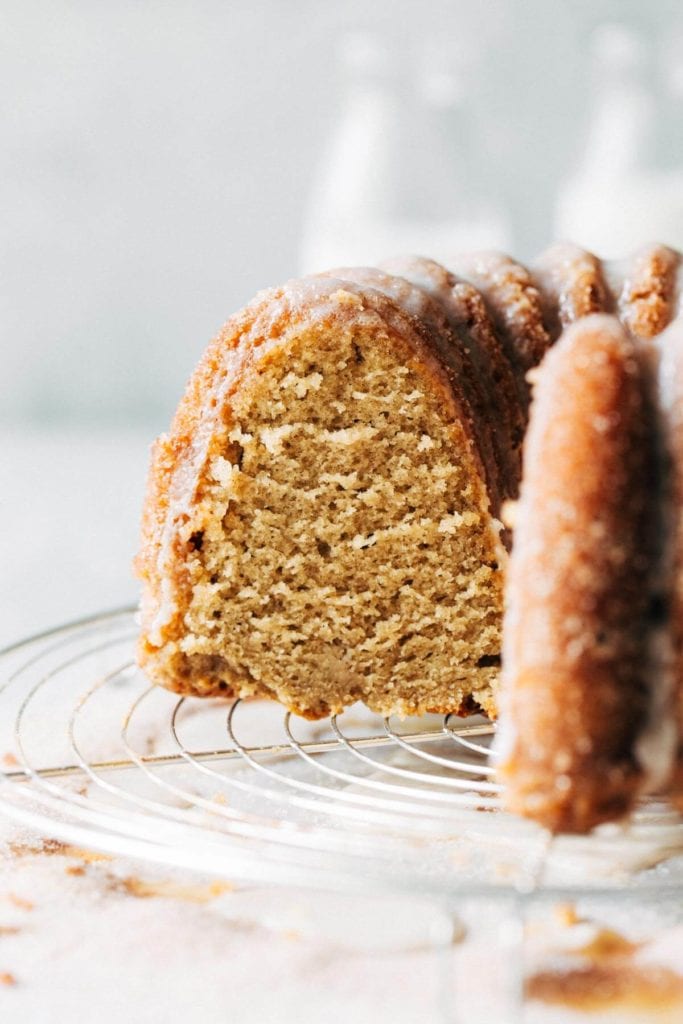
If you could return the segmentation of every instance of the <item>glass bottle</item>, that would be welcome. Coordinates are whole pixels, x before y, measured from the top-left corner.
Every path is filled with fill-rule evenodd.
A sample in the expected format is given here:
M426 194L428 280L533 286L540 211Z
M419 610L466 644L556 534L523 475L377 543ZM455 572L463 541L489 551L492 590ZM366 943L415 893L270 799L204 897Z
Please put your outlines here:
M301 268L304 273L342 265L371 265L393 255L412 253L429 256L448 265L449 257L464 250L507 247L509 239L504 216L478 192L472 113L462 83L446 58L426 60L416 71L410 61L400 62L386 44L373 36L354 34L343 39L341 57L345 81L342 108L317 169L308 208L301 249Z
M680 247L683 240L683 178L678 168L666 170L658 161L658 139L662 132L662 110L656 99L645 42L635 30L620 24L605 24L596 29L592 39L593 97L585 145L573 173L560 188L556 205L555 236L580 244L606 258L621 258L646 243L656 241Z

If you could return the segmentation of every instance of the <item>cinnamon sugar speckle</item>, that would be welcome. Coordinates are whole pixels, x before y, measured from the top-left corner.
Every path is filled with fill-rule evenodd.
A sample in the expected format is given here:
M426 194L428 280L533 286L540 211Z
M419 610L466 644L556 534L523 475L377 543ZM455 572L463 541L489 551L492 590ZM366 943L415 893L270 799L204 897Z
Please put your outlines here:
M31 901L13 892L9 892L5 897L10 903L22 910L31 911L35 909L35 904Z

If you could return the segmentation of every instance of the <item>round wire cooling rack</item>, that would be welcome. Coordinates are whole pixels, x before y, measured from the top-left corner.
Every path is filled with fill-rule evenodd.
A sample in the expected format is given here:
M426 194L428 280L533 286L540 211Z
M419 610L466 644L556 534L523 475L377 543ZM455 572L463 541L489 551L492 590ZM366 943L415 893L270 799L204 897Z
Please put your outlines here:
M683 890L683 820L659 801L645 802L625 827L606 826L587 837L550 838L542 829L501 812L490 748L495 726L481 717L428 716L403 720L384 718L358 706L322 722L308 722L269 702L183 698L149 684L135 664L133 652L136 628L134 609L105 613L27 640L0 654L0 811L27 825L71 843L251 881L279 881L345 890L402 891L448 894L611 891L629 892Z

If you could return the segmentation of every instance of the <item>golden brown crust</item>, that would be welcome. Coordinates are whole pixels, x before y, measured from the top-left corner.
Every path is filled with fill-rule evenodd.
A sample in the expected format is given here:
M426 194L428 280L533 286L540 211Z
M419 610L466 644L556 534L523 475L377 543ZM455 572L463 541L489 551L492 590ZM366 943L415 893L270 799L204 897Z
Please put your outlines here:
M215 673L210 664L203 668L188 660L186 676L178 671L178 660L174 660L172 670L160 674L158 658L151 659L148 654L141 664L150 666L152 671L159 674L158 682L166 689L184 696L207 697L233 699L248 697L266 699L274 699L272 690L255 682L247 695L243 680L236 680L232 686L221 677L226 668L217 664ZM463 696L450 703L425 704L419 708L419 714L451 715L464 718L482 712L492 719L496 718L496 704L489 687L473 695ZM322 701L313 701L312 705L302 706L288 704L289 709L301 717L310 721L317 721L344 710L341 706L331 706ZM367 706L381 714L393 713L385 706L374 706L369 700Z
M217 405L215 394L219 380L227 378L230 361L242 337L249 337L249 332L270 302L282 295L282 288L256 297L252 303L229 320L204 352L179 403L169 433L161 435L152 447L146 495L143 507L140 547L134 562L135 573L142 583L141 609L142 627L138 645L139 664L150 672L153 663L157 678L166 673L165 685L180 692L184 682L176 671L165 673L163 664L164 644L182 635L182 612L189 600L189 578L184 568L187 555L189 537L183 534L183 525L190 519L185 507L195 499L201 466L210 456L212 415ZM161 627L154 626L166 603L168 610ZM155 630L159 636L152 642L150 635Z
M567 330L539 369L525 451L526 468L516 518L515 544L508 571L503 660L502 778L506 781L505 805L511 810L528 816L556 831L582 832L629 811L644 776L635 747L649 708L648 645L651 586L659 529L655 414L646 370L636 345L612 317L585 318Z

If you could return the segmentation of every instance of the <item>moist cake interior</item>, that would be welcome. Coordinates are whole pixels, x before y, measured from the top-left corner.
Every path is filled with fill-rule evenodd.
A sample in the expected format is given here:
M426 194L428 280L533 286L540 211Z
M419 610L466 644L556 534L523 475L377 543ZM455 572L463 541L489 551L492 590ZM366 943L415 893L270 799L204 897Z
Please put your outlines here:
M194 514L188 569L192 593L184 618L185 632L172 658L179 688L200 693L271 694L308 717L319 717L359 699L378 711L408 713L495 708L492 689L499 667L501 581L484 484L454 404L444 400L416 358L396 344L379 343L376 334L357 323L332 332L300 326L281 351L276 347L250 365L229 405L225 450L207 465Z

